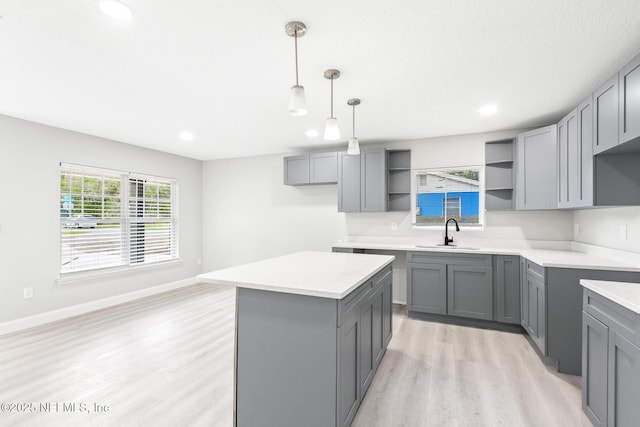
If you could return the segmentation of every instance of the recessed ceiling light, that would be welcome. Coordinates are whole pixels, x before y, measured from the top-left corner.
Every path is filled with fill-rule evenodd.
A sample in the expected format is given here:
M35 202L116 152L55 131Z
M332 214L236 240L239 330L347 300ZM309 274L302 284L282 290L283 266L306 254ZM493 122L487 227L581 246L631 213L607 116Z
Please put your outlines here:
M314 138L319 136L319 131L316 129L310 129L305 132L305 133L307 137Z
M496 113L498 108L497 105L493 104L489 104L479 109L478 112L480 114L486 116L492 115Z
M100 0L99 7L102 12L108 16L115 19L124 20L130 19L132 16L132 12L130 8L126 5L118 1L114 0Z
M194 139L194 135L192 133L188 132L182 132L177 136L183 141L191 141Z

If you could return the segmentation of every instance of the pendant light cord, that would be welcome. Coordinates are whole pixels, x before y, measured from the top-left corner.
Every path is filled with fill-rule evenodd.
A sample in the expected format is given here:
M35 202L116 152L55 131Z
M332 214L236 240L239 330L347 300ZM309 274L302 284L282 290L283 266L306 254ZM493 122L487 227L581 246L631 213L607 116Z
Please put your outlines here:
M297 25L294 31L295 49L295 60L296 80L296 86L299 86L298 75L298 62L297 43L297 38L298 30Z
M352 126L353 124L352 133L352 137L355 138L355 103L353 106L353 119Z
M330 117L332 118L334 117L333 112L333 79L334 79L332 74L331 81L331 113Z

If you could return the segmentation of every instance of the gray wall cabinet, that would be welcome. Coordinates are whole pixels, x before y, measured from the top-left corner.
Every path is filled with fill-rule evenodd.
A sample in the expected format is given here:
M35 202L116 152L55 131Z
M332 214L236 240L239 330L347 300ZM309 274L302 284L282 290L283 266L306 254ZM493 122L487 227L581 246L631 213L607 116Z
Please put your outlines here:
M521 318L520 270L520 257L516 256L507 256L499 255L494 257L495 281L495 320L503 323L520 324Z
M580 164L578 132L578 115L577 108L573 110L558 123L558 153L557 157L558 161L558 208L565 208L573 207L579 196L578 194L580 175L579 177Z
M593 93L594 111L594 130L593 153L598 154L618 145L619 133L618 135L619 121L618 111L619 107L618 76L618 72Z
M411 211L411 150L387 150L387 164L388 180L387 184L388 196L388 211Z
M585 288L583 296L582 363L583 386L582 391L583 410L595 426L637 426L640 414L640 315L633 312Z
M491 255L457 254L450 254L419 252L409 252L407 256L407 280L408 312L414 312L447 315L478 319L493 320L493 308L492 259Z
M382 212L387 211L387 170L386 166L387 158L386 149L376 149L372 150L362 150L360 155L349 155L344 152L338 153L338 212Z
M249 426L278 427L283 426L349 426L352 421L383 356L391 336L392 269L389 265L341 300L238 288L237 315L236 425L240 427Z
M594 167L593 144L593 99L591 95L581 102L577 108L578 138L577 146L578 156L578 163L579 170L577 174L578 179L577 188L577 197L569 201L573 207L586 207L593 206L594 202Z
M557 167L556 163L557 151L557 125L553 125L523 133L518 135L516 148L517 158L517 179L516 190L517 209L521 210L544 209L555 209L557 205Z
M514 210L514 195L515 179L514 170L515 144L514 139L505 139L507 140L489 141L485 143L485 208L488 210Z
M619 73L619 142L622 144L640 137L640 54L622 68Z
M338 170L337 157L337 152L328 152L324 153L314 153L297 156L292 156L284 157L284 185L300 185L337 183Z

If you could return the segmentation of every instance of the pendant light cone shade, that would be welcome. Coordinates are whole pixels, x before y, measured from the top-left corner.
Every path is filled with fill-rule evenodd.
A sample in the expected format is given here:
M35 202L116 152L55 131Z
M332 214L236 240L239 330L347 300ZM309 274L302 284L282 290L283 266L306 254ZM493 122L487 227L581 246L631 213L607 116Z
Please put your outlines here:
M324 135L324 140L336 140L340 139L340 133L338 125L337 118L331 117L326 120Z
M291 87L289 99L289 114L296 116L303 116L309 113L306 107L306 102L304 90L303 86L295 85Z
M348 105L353 107L353 119L352 126L353 132L352 136L349 140L348 144L347 153L349 155L359 155L360 153L359 143L358 139L355 135L355 106L359 105L361 101L357 98L352 98L347 101Z
M350 138L348 143L347 154L350 155L356 155L360 154L359 142L357 138L353 137L351 138Z
M324 72L324 78L330 79L331 83L331 116L327 119L325 127L324 138L326 140L336 140L340 139L340 133L337 120L333 114L333 80L339 78L340 74L338 70L333 69L329 69Z
M291 87L289 99L289 114L296 116L306 116L308 113L304 91L304 87L299 84L298 75L298 55L297 42L298 38L304 36L306 33L306 26L301 22L293 21L285 24L285 31L287 35L294 37L295 45L295 66L296 78L295 85Z

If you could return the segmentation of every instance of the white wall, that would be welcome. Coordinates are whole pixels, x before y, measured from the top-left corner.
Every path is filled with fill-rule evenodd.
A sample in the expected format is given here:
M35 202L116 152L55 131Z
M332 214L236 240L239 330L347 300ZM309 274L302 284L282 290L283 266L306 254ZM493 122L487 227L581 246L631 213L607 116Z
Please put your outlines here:
M201 257L202 240L201 235L201 163L202 162L4 116L0 116L0 178L2 185L0 208L0 322L11 320L192 277L201 272L196 260ZM67 285L59 285L54 281L59 277L60 263L59 215L59 162L67 162L179 179L179 244L181 264L113 276ZM34 299L23 299L23 287L34 287Z
M574 213L574 221L578 226L579 232L573 240L581 242L616 249L640 253L640 207L621 207L619 208L609 208L582 210L576 210ZM622 237L620 229L621 225L626 225L627 231L626 240Z
M416 230L412 227L410 213L337 213L336 185L305 186L293 187L283 185L283 154L203 162L203 251L205 271L226 267L301 250L330 250L331 244L346 237L379 236L410 238L437 243L443 234L442 230ZM456 233L455 238L459 241L483 239L493 241L497 239L571 240L573 213L569 211L542 211L538 212L495 212L487 214L485 230ZM484 164L484 142L514 136L518 131L508 131L408 141L383 145L388 148L410 148L412 152L412 168L425 168ZM391 221L398 223L398 231L391 231Z

